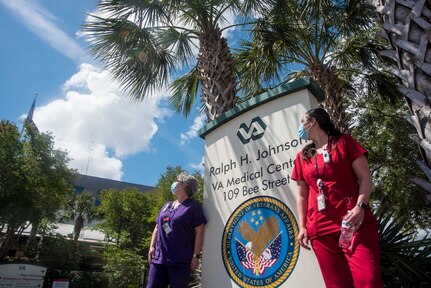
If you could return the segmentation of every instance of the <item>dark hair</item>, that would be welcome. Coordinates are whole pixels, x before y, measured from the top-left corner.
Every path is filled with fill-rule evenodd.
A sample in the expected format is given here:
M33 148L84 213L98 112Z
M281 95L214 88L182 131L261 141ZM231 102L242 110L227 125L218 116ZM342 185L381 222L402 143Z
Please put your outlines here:
M335 136L337 137L343 134L335 127L335 126L331 120L329 115L324 108L315 108L311 109L305 113L307 120L312 120L310 119L315 118L317 123L321 129L325 131L329 136ZM302 155L303 159L307 159L316 153L315 148L315 143L311 143L307 145L302 149Z

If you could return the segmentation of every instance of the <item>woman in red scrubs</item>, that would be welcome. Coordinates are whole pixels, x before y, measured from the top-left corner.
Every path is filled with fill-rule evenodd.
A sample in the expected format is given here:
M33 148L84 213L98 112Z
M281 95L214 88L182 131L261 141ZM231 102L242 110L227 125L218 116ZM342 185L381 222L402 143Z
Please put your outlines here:
M297 205L300 230L298 236L298 241L303 248L310 250L310 243L316 255L326 286L343 288L354 287L383 287L380 268L379 239L376 221L369 207L369 200L372 188L371 177L366 157L367 151L353 138L347 134L341 134L332 123L327 112L322 107L307 111L302 119L298 131L300 138L313 141L304 147L302 151L297 154L291 179L296 180L299 193ZM344 218L354 233L350 248L340 248L339 243L341 223Z

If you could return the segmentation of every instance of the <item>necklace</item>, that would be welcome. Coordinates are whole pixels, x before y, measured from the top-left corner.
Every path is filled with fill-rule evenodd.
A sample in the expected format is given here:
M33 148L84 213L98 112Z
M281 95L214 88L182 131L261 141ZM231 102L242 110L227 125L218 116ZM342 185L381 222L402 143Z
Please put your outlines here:
M173 209L175 210L182 204L177 200L176 199L173 205Z
M324 182L324 175L326 166L326 162L324 162L323 169L321 177L320 178L319 172L317 160L317 154L318 153L314 154L315 166L317 178L317 185L319 192L322 192L323 194Z
M324 174L326 166L326 161L324 161L323 169L322 173L322 177L320 179L318 168L317 157L317 153L314 154L316 172L317 178L317 189L318 187L317 203L318 211L321 211L325 209L326 207L324 191Z

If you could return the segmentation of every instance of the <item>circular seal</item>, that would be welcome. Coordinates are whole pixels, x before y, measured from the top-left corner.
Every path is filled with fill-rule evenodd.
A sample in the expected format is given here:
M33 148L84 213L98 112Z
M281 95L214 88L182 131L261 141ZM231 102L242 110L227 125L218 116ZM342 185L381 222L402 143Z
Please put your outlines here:
M242 203L231 215L224 229L222 241L222 252L224 265L231 279L235 281L240 287L279 287L291 274L296 265L299 253L299 244L296 240L298 232L298 225L291 210L282 202L275 198L267 196L258 196L250 199Z

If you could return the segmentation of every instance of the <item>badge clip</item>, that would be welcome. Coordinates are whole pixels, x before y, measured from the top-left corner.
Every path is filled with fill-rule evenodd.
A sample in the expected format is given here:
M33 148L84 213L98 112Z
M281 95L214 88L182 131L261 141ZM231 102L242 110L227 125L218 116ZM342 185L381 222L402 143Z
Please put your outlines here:
M319 178L317 181L317 187L318 187L320 191L322 191L324 187L324 185L323 181Z
M324 163L330 163L331 159L330 161L330 156L327 150L325 148L323 151L323 157Z

